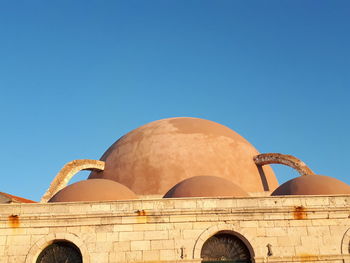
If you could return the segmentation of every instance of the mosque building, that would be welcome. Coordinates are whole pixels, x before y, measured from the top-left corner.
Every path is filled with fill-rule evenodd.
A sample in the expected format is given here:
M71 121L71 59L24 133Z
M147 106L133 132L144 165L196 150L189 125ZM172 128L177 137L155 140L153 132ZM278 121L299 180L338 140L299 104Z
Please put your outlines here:
M350 186L340 180L324 175L316 175L305 163L293 156L279 153L260 153L245 139L229 128L217 123L203 119L182 117L159 120L140 127L119 138L102 156L100 160L74 160L65 165L53 180L40 202L34 201L0 192L0 263L125 263L134 262L157 263L280 263L295 262L350 263ZM297 170L300 176L280 185L269 164L280 164L287 165ZM71 178L81 170L91 170L90 176L85 180L68 185Z

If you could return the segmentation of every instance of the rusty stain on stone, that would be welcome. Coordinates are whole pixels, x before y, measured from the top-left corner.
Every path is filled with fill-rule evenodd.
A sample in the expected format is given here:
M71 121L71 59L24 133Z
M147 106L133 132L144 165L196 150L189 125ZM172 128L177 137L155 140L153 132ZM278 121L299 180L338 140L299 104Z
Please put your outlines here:
M299 262L313 262L317 260L318 258L317 256L310 254L300 254L299 257Z
M148 218L147 214L145 210L138 210L136 211L138 216L137 218L137 222L140 223L146 223L148 222Z
M138 217L139 216L146 216L146 211L144 210L137 210Z
M19 216L17 215L10 215L8 218L8 222L10 227L13 228L18 228L20 224Z
M307 213L306 209L302 206L297 206L294 208L293 215L294 219L300 220L305 219L307 219Z

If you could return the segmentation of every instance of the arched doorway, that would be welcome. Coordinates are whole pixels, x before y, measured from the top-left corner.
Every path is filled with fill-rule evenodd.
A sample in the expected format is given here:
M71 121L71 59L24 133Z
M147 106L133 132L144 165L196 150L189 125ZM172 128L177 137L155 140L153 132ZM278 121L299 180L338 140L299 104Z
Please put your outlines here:
M73 244L73 243L65 241L57 241L46 247L40 254L37 259L36 263L59 263L63 262L68 263L82 263L82 255L78 247Z
M208 239L203 245L201 252L202 263L221 263L225 262L234 263L251 263L251 254L248 248L244 242L240 238L230 233L220 232L213 236Z

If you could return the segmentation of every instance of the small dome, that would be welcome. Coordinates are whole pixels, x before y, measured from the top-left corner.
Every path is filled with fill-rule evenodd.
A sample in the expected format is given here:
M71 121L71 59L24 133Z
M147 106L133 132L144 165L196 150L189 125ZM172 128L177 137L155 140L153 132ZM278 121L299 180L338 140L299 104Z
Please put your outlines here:
M90 180L86 180L77 182L67 186L55 194L48 202L68 202L91 201L96 201L119 200L124 200L137 199L137 196L129 189L125 186L121 184L111 180L103 179L94 179Z
M347 184L337 179L328 176L318 175L309 175L305 176L301 176L288 181L281 185L271 194L272 196L289 195L321 195L350 194L350 186Z
M194 197L228 197L249 196L245 191L235 184L225 179L219 177L213 176L196 176L184 180L177 184L173 187L165 194L163 198L171 198Z
M247 192L261 192L274 189L279 185L272 169L268 166L264 166L260 172L252 158L260 153L244 138L229 128L217 123L207 120L195 118L181 117L159 120L142 126L128 133L115 142L102 156L101 160L105 162L105 169L101 172L94 171L90 174L89 179L97 178L114 180L128 187L138 195L153 195L158 194L162 195L175 184L190 177L208 174L223 178L236 184Z

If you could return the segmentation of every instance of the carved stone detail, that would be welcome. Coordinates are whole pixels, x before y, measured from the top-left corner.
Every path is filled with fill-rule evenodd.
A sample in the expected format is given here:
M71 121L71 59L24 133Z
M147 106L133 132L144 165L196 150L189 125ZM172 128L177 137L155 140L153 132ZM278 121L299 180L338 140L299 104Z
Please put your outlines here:
M55 194L60 190L64 188L75 174L83 170L98 171L102 171L104 170L105 162L97 160L82 159L80 160L74 160L66 164L60 171L56 176L50 185L49 189L46 192L42 197L40 202L46 202Z
M261 166L271 164L282 164L290 167L293 168L298 171L300 175L304 176L307 175L311 175L315 174L306 164L299 159L291 155L287 155L278 153L265 153L263 154L255 155L253 159L257 166Z

